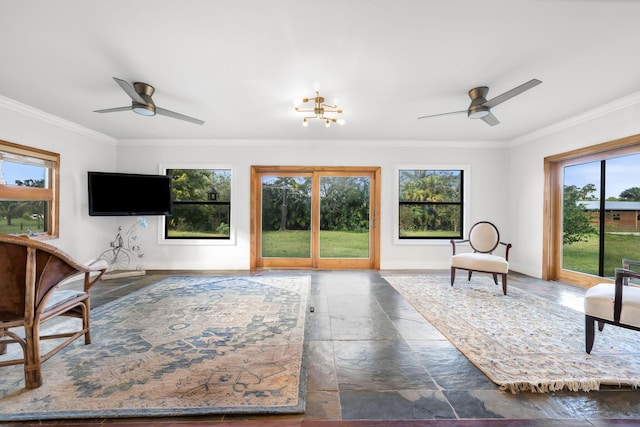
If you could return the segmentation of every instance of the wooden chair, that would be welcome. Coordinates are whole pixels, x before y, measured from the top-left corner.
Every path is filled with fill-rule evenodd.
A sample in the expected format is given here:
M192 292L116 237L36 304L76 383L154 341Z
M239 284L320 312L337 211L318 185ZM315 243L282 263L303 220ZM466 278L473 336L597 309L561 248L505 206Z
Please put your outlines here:
M622 263L623 267L615 269L615 283L602 283L592 287L587 290L584 301L585 323L585 333L586 353L590 353L593 347L595 336L595 322L598 322L598 330L602 331L606 323L634 330L640 331L640 287L629 285L629 279L640 279L640 261L624 259Z
M468 280L470 280L473 272L482 272L492 274L495 283L498 284L497 277L498 273L502 278L502 288L505 296L507 293L507 275L509 267L508 260L511 244L500 241L500 235L498 230L494 224L486 221L482 221L473 225L470 230L468 239L457 241L451 240L452 249L453 253L450 259L451 267L451 286L453 286L455 279L456 269L468 270ZM473 252L456 253L456 244L463 244L461 243L469 244ZM493 253L500 245L505 246L505 256L503 257Z
M47 360L73 341L84 335L85 344L90 344L90 301L88 292L91 286L97 282L106 270L107 263L101 260L89 265L79 264L68 255L54 246L22 236L0 235L0 354L6 354L7 344L18 343L22 348L23 358L0 361L0 366L24 364L25 380L25 388L38 388L42 383L41 366ZM82 328L53 335L40 335L40 325L57 316L68 316L82 319ZM84 291L68 290L57 290L57 284L78 274L84 274ZM40 340L67 338L43 356L40 351ZM24 337L15 332L12 328L24 328Z

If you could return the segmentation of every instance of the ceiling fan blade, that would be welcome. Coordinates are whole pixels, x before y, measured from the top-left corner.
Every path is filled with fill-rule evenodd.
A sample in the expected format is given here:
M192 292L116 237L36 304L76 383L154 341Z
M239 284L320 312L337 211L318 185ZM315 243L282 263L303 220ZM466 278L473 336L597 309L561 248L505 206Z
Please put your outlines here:
M148 102L144 100L127 81L113 77L113 78L124 91L129 95L132 100L138 103L145 104Z
M541 81L536 79L532 79L532 80L514 88L485 102L483 105L487 107L491 108L508 100L542 83Z
M500 123L498 119L490 112L488 112L490 113L480 119L491 126L494 126L499 124Z
M131 106L127 106L125 107L119 107L106 109L98 110L94 110L94 112L99 113L106 113L122 111L128 111L132 109L132 107Z
M460 110L462 111L458 111L443 113L431 115L427 115L418 117L418 119L421 119L434 117L448 115L452 115L456 114L467 113L467 110Z
M186 121L197 124L201 125L205 122L204 121L175 112L161 108L156 106L155 110L157 114Z

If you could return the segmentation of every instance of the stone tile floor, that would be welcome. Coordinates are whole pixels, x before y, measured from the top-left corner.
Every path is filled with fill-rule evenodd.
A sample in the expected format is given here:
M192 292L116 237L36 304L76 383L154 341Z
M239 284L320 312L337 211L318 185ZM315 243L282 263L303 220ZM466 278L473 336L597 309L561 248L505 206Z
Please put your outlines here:
M289 271L274 270L253 272L214 272L154 271L144 277L103 281L92 289L92 307L98 306L154 282L168 274L309 274L312 278L310 305L314 308L308 314L307 340L308 346L308 384L306 413L302 415L276 416L221 416L162 419L115 419L75 420L34 423L15 423L9 425L123 425L132 426L207 425L336 427L421 426L619 426L640 425L640 390L609 387L597 392L559 392L544 394L522 393L517 395L502 391L474 366L400 296L382 277L395 274L449 274L442 271ZM572 309L581 310L584 289L556 282L548 282L511 272L509 286L519 287Z

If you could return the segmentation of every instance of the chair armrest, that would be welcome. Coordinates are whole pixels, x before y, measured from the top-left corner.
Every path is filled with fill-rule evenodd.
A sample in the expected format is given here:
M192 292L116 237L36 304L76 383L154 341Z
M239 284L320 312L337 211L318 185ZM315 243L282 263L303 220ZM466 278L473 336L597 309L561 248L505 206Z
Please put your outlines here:
M509 256L509 252L512 247L512 244L510 243L500 242L498 243L504 246L505 246L505 260L508 261Z
M84 291L88 293L90 289L94 284L100 280L102 276L106 271L108 267L108 263L104 260L99 259L97 260L92 260L85 264L84 285ZM95 277L91 277L93 272Z
M467 243L470 241L468 239L462 240L455 240L451 239L450 242L452 246L452 255L456 255L456 244Z
M624 286L628 285L628 278L633 278L640 279L640 272L638 272L623 268L615 268L615 275L616 278L615 283L615 288L614 311L614 321L619 323L621 312L622 306L623 292Z
M631 270L640 271L640 261L633 260L629 259L623 259L622 264L624 269Z
M622 262L622 268L627 270L634 271L640 271L640 261L637 261L629 259L623 259ZM629 281L629 276L627 276L623 278L623 283L624 285L628 285Z
M98 271L105 270L109 267L107 261L100 259L89 260L85 265L86 267L89 271Z

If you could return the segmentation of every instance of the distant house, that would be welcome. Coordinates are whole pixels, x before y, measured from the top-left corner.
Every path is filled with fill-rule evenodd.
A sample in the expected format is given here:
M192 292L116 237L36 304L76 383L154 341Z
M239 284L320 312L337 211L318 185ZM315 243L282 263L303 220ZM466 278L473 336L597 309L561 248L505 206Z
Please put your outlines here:
M640 229L640 201L605 201L605 226L618 230L636 230ZM588 211L592 213L592 223L598 223L600 216L600 201L581 201L580 204Z

